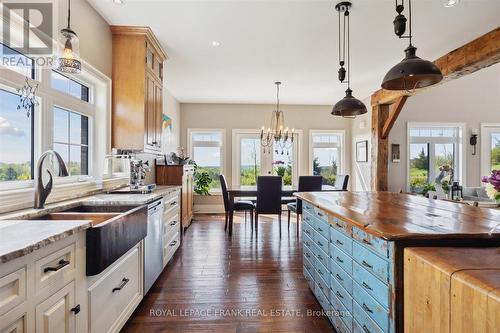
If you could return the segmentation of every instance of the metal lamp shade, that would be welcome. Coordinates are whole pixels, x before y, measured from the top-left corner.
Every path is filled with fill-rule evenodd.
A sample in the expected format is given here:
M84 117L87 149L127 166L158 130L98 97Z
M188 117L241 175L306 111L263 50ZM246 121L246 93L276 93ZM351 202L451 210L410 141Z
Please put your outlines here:
M430 86L440 82L444 78L439 68L432 62L420 58L416 56L416 48L411 45L405 50L406 57L402 61L389 70L385 76L381 85L383 89L390 90L411 90Z
M352 90L347 88L346 92L346 96L336 103L333 108L331 114L337 116L350 117L354 117L363 114L367 112L366 106L361 101L356 98L352 96Z
M61 29L60 36L60 42L63 46L58 59L57 68L59 71L67 73L77 74L81 72L81 64L79 50L79 39L75 32L69 28Z

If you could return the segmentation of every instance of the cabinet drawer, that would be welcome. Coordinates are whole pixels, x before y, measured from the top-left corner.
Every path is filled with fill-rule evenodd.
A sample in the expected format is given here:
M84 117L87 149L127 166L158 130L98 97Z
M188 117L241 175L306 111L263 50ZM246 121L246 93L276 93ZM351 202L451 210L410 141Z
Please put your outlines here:
M172 212L180 209L180 198L178 192L176 191L174 195L166 196L164 199L164 215L168 215L172 213Z
M353 317L355 318L353 321L353 331L361 333L387 333L382 330L367 314L356 301L353 301Z
M26 276L26 266L22 266L16 270L6 274L0 278L0 316L6 313L12 309L26 300L27 298L26 283L27 285Z
M330 279L330 272L323 266L319 260L316 260L316 271L318 275L318 277L322 278L327 284L328 285L329 285Z
M19 306L0 317L0 333L28 333L27 320L27 306Z
M340 302L345 306L346 310L352 313L352 298L350 294L344 289L336 279L332 278L331 281L331 288L332 298L334 294Z
M314 260L313 257L314 259L314 255L311 250L312 249L310 249L306 246L304 246L302 250L303 250L303 254L304 258L307 258L305 259L312 261L310 260Z
M327 271L330 271L330 257L326 255L323 251L316 251L316 256L317 262L321 263Z
M317 283L316 282L315 295L322 308L323 309L327 311L330 309L330 304L327 298L327 297L320 288L320 285Z
M352 258L337 247L335 246L331 246L330 248L330 252L331 260L341 267L346 272L350 275L352 275Z
M315 219L314 214L304 210L303 213L303 221L310 227L314 229Z
M313 273L315 270L314 264L313 264L315 260L314 258L311 260L309 260L305 258L302 259L304 259L303 264L304 269L306 269L313 278Z
M335 245L341 249L346 253L350 255L352 255L352 243L353 243L352 239L344 234L344 233L340 232L332 227L330 236L331 244Z
M322 235L318 233L316 233L314 239L314 243L316 246L318 248L322 250L326 256L327 256L329 252L328 245L329 241Z
M310 249L310 250L314 251L315 245L314 247L314 243L312 239L313 238L306 237L308 236L305 236L303 241L304 245Z
M389 248L391 243L387 241L369 234L362 230L356 227L353 227L353 238L369 249L383 256L383 257L390 258L390 253Z
M338 231L350 238L352 234L352 229L351 225L347 222L336 217L332 217L332 222L331 226L333 229Z
M316 207L315 208L315 214L316 218L325 223L328 224L328 214L324 211Z
M317 279L316 284L318 288L323 294L326 298L326 299L329 304L330 296L330 289L328 284L324 281L322 277L321 277Z
M390 281L389 274L390 263L385 259L381 257L355 241L353 244L353 256L356 261L367 270L373 274L374 274L384 281L388 282Z
M180 245L180 233L176 232L173 236L164 246L164 266L168 263L175 253L179 247Z
M54 251L48 255L40 259L35 262L35 283L36 295L42 290L50 285L57 283L63 284L72 279L75 271L75 259L76 244L73 243L65 247Z
M135 248L118 261L112 269L106 272L93 286L89 288L89 310L90 318L89 322L90 328L90 332L101 333L117 329L118 322L123 320L124 315L134 303L139 301L141 297L140 254L139 247Z
M332 296L332 305L333 309L338 313L335 313L342 321L347 328L350 333L352 330L352 324L353 318L352 313L348 311L336 296Z
M330 233L329 235L330 228L328 222L327 222L323 220L316 219L314 226L316 231L320 234L328 241L330 238Z
M310 224L306 223L303 223L302 227L303 235L307 235L308 237L313 238L313 229Z
M310 214L314 215L314 213L315 207L309 203L305 201L303 201L303 210L305 214L306 212Z
M382 305L387 309L389 308L390 298L389 286L373 275L354 261L353 264L353 278L369 295L373 297Z
M175 214L175 215L168 219L163 221L164 229L164 239L170 239L175 232L179 232L180 230L180 216L179 214Z
M331 262L331 273L332 279L335 279L348 293L352 295L352 286L353 282L352 277L341 268L335 262Z
M305 278L309 286L309 287L314 294L315 291L315 283L313 278L309 271L308 272L306 268L305 267L304 265L304 272L303 270L304 276Z
M331 321L333 326L334 326L336 332L339 333L351 333L351 332L347 327L339 316L334 314L330 317L330 321Z
M388 332L389 326L389 314L387 310L382 306L374 299L356 282L355 282L353 286L353 297L355 300L370 318L373 319L384 332Z

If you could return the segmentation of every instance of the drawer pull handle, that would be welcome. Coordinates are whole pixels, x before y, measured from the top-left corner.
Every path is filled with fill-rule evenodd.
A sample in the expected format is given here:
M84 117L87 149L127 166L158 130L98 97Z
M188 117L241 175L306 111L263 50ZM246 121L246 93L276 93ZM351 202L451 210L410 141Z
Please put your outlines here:
M131 280L127 278L123 278L122 281L119 286L112 289L112 292L118 291L122 290L125 286L125 285Z
M176 245L177 244L177 240L172 241L169 245L170 246L172 247Z
M322 247L324 245L319 241L317 241L317 244Z
M318 270L318 273L322 276L325 274L320 270Z
M364 302L362 305L363 309L370 313L374 313L373 312Z
M341 299L345 298L337 291L336 294L336 296L340 298Z
M317 254L318 259L323 260L323 258L321 254Z
M323 232L323 229L320 227L318 227L318 231L321 232Z
M343 227L340 223L336 222L335 225L340 228L344 228Z
M304 243L308 246L310 246L310 243L307 241Z
M344 263L344 260L343 260L337 256L336 259L338 262L343 263Z
M343 281L343 280L338 273L337 275L336 273L336 277L339 281Z
M70 310L72 312L76 315L77 314L81 311L80 306L80 304L77 305Z
M324 289L322 285L318 285L321 290L325 290Z
M336 242L336 243L340 245L344 245L345 244L341 241L337 239Z
M306 252L305 255L308 259L309 258L311 257L309 253Z
M321 217L325 216L321 213L319 212L318 212L317 215Z
M178 223L177 222L177 221L173 221L168 225L173 226Z
M310 267L307 263L305 266L308 271L310 268Z
M58 271L66 266L70 264L70 261L69 261L62 259L58 262L58 265L54 267L48 267L44 268L44 273L50 272L53 271L53 272Z
M310 231L309 230L305 230L305 233L309 235L310 235Z
M364 260L362 261L362 265L370 269L373 269L373 266L369 264Z
M170 206L174 206L177 205L177 201L174 201L170 203Z
M365 326L367 325L363 325L362 327L363 331L367 333L371 333L371 331Z
M368 245L373 245L369 240L365 239L361 240L364 241L362 242Z
M367 289L369 290L373 290L369 285L364 282L362 282L362 286Z

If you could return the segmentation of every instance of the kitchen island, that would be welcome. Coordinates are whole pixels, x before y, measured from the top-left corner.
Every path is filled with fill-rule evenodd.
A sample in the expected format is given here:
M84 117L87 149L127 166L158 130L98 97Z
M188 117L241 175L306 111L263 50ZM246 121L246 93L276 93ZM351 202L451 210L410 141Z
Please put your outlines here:
M304 201L303 218L303 238L304 274L313 292L338 332L403 332L403 300L404 262L403 251L405 247L440 247L447 246L464 247L500 247L500 212L449 202L433 200L410 195L385 192L316 192L312 193L296 193L297 197Z

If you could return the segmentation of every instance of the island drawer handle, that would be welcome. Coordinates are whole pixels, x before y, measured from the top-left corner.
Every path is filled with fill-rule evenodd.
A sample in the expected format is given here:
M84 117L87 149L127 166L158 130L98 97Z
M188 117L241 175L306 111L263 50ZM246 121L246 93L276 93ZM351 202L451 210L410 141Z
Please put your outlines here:
M368 245L373 245L369 240L365 239L363 239L363 243L367 244Z
M364 302L362 305L363 309L370 313L374 313L373 312Z
M321 217L325 216L320 212L318 212L317 215Z
M311 267L307 264L305 264L306 269L309 270L310 268Z
M168 225L173 226L178 223L177 222L176 220L175 220L173 221Z
M305 254L307 258L310 258L311 257L309 253L307 251Z
M321 232L323 232L323 229L320 227L318 227L318 231Z
M364 260L362 261L362 265L368 268L373 269L373 266L369 264Z
M335 225L340 228L344 228L343 227L340 223L336 222Z
M322 290L324 290L323 286L320 284L318 284L319 288Z
M336 291L337 298L338 297L342 299L345 298L338 292L340 291Z
M343 280L338 273L337 275L336 273L336 278L341 281L343 281Z
M323 258L321 254L317 254L318 259L323 260Z
M54 267L48 267L44 268L44 273L45 273L53 271L58 271L66 266L70 264L70 261L66 261L68 260L61 259L58 263L58 265Z
M344 263L344 260L343 260L337 256L336 259L338 262L343 263Z
M80 304L77 305L69 310L71 311L72 312L76 315L77 314L81 311Z
M122 281L119 286L112 289L112 292L118 291L122 290L125 286L125 285L131 280L127 278L123 278Z
M308 246L310 246L310 243L307 241L304 243Z
M318 273L323 276L325 274L320 270L318 270Z
M317 241L317 244L322 247L324 245L319 241Z
M371 333L371 331L367 328L365 324L362 326L363 331L367 333Z
M310 231L306 229L305 232L306 234L310 235Z
M177 244L177 240L175 240L168 245L172 247L175 246Z
M336 243L340 245L344 245L345 244L341 241L337 239L336 242Z
M362 286L369 290L373 290L367 283L363 282L362 281Z
M174 201L170 203L170 206L174 206L177 205L177 201Z

